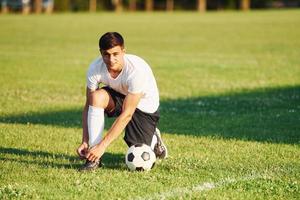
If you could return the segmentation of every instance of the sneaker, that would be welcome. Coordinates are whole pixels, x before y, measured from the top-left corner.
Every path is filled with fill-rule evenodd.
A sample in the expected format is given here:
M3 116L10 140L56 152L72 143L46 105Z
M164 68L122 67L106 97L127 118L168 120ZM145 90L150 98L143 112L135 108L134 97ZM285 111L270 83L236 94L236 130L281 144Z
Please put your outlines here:
M168 151L166 146L163 142L161 136L160 131L157 127L155 131L154 135L155 134L157 138L157 142L154 147L154 152L157 158L162 159L164 159L168 157Z
M101 159L99 160L94 162L92 161L86 160L86 163L78 170L81 171L92 171L102 166Z

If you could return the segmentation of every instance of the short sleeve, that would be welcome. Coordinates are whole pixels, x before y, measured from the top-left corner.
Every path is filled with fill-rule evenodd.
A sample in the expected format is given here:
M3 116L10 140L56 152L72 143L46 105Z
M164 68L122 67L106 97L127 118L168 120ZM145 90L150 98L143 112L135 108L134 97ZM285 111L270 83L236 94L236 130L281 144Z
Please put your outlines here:
M101 75L97 75L97 73L95 69L95 66L94 65L90 65L89 70L87 72L87 76L86 83L88 88L92 90L96 90L98 87L100 77L99 76Z
M128 92L133 93L139 93L144 92L145 85L147 80L146 81L146 76L144 72L140 70L137 70L129 76L128 81Z

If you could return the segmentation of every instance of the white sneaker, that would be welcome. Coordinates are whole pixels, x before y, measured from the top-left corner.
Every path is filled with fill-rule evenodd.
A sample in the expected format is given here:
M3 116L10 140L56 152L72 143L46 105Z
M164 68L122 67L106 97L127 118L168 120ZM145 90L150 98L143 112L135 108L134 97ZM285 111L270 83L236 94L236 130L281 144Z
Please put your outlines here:
M154 152L157 158L162 159L164 159L168 157L168 151L166 146L163 142L161 136L160 130L157 127L154 134L154 136L155 134L157 138L157 142L154 147Z

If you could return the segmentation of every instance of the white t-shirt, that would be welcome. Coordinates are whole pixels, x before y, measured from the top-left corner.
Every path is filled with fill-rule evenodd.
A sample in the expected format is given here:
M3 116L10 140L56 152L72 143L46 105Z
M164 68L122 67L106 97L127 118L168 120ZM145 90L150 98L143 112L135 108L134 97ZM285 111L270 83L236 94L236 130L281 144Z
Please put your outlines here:
M123 68L121 72L116 78L112 78L109 73L105 64L102 58L98 58L92 62L87 73L87 87L92 90L98 89L100 83L101 83L110 87L121 94L126 95L129 93L142 93L143 95L137 107L142 111L148 113L153 113L158 110L159 102L159 94L155 78L151 69L149 65L141 58L135 55L125 54L124 59L124 64Z

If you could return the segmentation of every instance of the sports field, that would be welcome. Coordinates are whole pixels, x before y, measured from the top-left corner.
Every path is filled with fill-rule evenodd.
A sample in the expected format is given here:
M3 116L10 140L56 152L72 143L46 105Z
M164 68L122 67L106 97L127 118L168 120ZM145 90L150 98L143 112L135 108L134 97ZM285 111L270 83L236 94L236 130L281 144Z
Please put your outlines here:
M300 199L300 36L300 10L279 10L274 11L228 12L210 12L203 14L190 12L160 13L126 13L122 14L104 13L91 14L85 13L23 16L19 15L0 15L0 88L1 92L0 107L0 199L167 199ZM140 173L127 171L123 155L128 150L121 137L110 146L103 159L104 167L92 173L80 173L76 170L83 163L77 157L75 151L81 141L81 112L85 99L85 76L89 63L98 56L98 37L108 31L118 31L124 35L128 53L136 54L144 58L152 67L159 86L161 101L161 118L159 127L168 146L170 157L166 160L157 162L155 168L149 172Z

